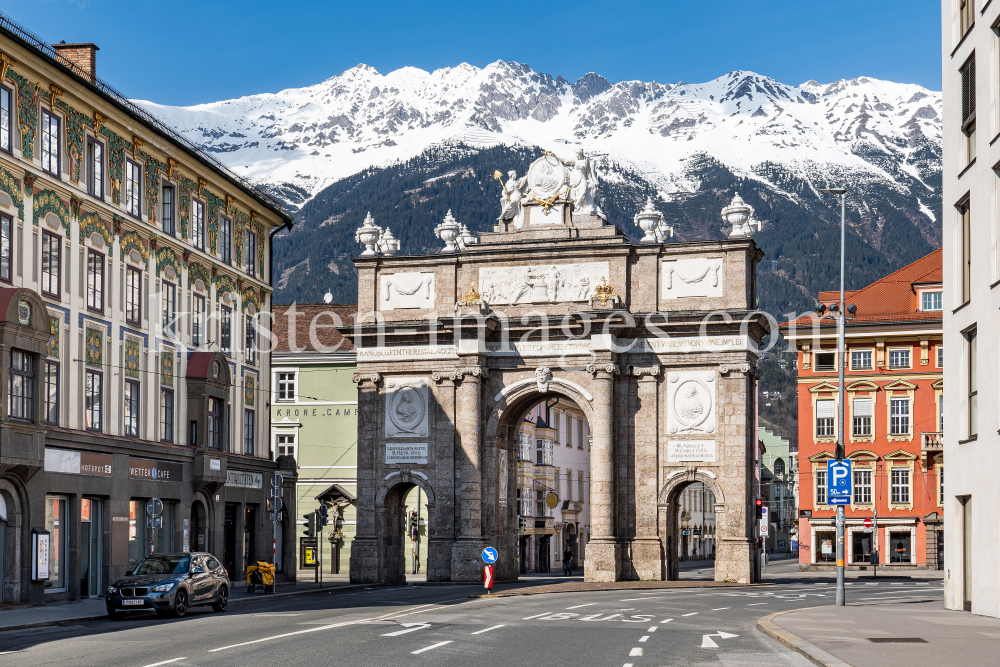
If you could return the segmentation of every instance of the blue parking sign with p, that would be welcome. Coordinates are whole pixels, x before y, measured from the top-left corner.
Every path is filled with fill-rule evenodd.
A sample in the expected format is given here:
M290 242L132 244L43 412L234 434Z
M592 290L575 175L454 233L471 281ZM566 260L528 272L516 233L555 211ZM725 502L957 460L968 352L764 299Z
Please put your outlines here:
M836 460L827 460L827 505L847 505L851 503L852 486L851 463L850 459Z
M498 553L494 548L490 547L485 547L482 552L482 558L484 562L488 564L492 564L496 562L498 557Z

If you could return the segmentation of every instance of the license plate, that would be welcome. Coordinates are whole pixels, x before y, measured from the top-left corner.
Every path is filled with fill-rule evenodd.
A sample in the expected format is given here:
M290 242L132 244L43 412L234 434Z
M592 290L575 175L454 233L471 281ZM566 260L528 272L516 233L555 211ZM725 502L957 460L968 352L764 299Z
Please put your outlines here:
M122 599L122 604L127 606L129 605L140 606L144 604L144 600L140 599Z

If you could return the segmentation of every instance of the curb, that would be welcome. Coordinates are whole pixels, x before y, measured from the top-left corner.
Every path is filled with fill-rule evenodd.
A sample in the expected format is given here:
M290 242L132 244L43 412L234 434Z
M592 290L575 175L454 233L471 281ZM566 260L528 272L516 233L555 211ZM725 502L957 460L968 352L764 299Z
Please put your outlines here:
M802 638L778 626L771 620L784 614L811 609L816 609L821 607L801 608L776 613L758 619L756 627L767 636L802 655L819 667L853 667L849 664L839 659Z
M321 593L344 592L384 587L384 584L358 584L341 586L334 588L314 589L271 594L258 597L245 597L229 600L229 605L262 601ZM0 627L0 637L5 632L36 628L71 625L87 621L101 620L108 618L106 613L98 615L87 616L51 621L42 621L12 626Z
M541 591L533 589L545 587L542 585L531 587L526 587L509 591L500 591L490 594L477 594L468 596L472 598L485 598L494 599L502 597L589 592L648 590L659 590L663 591L720 588L765 587L776 585L768 582L750 584L726 583L718 583L712 582L712 585L702 585L658 586L653 585L645 586L633 586L618 588L604 587L600 584L594 584L589 587L569 590L553 590Z

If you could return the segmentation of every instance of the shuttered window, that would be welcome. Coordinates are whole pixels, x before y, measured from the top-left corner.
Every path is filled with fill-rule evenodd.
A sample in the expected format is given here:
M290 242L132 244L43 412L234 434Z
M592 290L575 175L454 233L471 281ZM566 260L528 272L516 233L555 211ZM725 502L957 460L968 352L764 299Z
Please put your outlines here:
M857 437L871 436L872 399L868 398L858 398L853 401L853 435Z
M975 54L973 53L960 69L962 89L962 120L963 128L968 121L973 118L976 110L975 59Z
M834 435L834 419L835 413L834 402L832 399L816 400L816 433L817 437L828 437Z

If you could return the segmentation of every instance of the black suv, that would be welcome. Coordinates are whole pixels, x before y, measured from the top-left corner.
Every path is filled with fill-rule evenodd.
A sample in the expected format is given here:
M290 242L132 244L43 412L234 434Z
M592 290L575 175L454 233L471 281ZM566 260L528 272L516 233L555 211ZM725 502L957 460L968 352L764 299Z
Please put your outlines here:
M216 613L227 610L230 583L227 572L213 555L208 553L176 553L172 554L153 554L145 558L107 589L106 602L108 617L117 618L121 612L154 610L161 615L171 614L176 617L183 617L192 606L211 604Z

